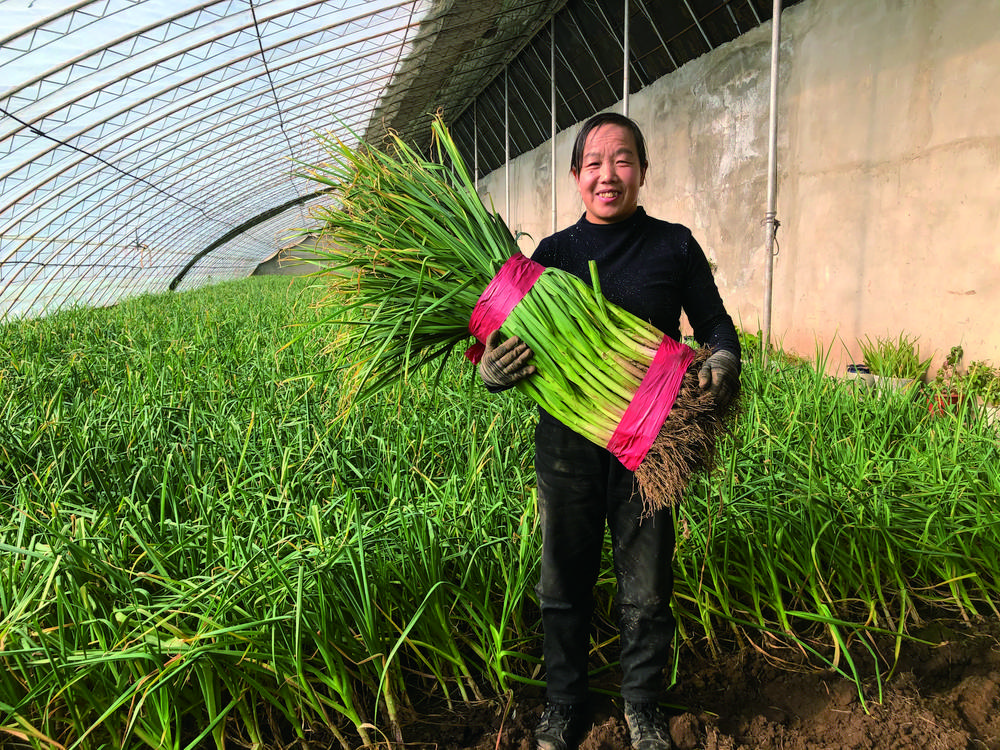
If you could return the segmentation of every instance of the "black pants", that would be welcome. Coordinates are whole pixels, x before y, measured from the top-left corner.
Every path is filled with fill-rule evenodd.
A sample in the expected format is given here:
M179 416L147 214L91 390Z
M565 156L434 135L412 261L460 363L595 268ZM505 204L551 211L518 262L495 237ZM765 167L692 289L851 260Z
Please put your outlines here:
M641 520L642 506L633 475L613 455L544 414L537 426L535 466L543 540L540 583L535 587L540 601L544 636L543 647L548 700L571 703L587 700L587 672L594 585L599 574L606 522L610 532L618 590L616 600L621 647L622 697L635 702L661 698L675 624L670 605L673 584L672 559L674 544L673 514L669 509Z

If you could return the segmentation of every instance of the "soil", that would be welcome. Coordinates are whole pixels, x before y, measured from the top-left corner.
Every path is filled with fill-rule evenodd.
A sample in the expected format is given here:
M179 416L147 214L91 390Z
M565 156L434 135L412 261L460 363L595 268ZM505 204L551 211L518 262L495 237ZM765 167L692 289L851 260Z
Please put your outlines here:
M677 684L666 696L674 745L680 750L868 750L905 750L1000 750L1000 623L991 620L971 627L965 623L935 624L913 634L927 642L904 641L896 669L877 680L875 668L863 668L863 698L854 683L830 671L794 665L795 659L776 658L774 651L757 644L712 657L686 649L682 656ZM542 710L544 695L537 688L520 688L506 698L466 707L460 715L426 711L404 730L407 750L533 750L532 732ZM627 750L630 746L619 697L599 696L593 701L593 726L579 750ZM612 694L615 674L607 675ZM892 651L891 643L879 645Z

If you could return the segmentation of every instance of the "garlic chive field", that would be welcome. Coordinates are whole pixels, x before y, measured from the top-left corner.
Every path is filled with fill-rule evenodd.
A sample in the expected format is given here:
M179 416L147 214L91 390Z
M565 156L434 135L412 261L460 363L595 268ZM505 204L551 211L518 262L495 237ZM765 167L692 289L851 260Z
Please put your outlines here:
M343 407L339 375L351 355L318 338L323 280L264 277L177 294L135 298L110 309L78 309L0 326L0 742L40 748L285 746L297 742L346 748L405 743L412 717L428 704L441 711L540 683L540 630L533 593L539 547L533 491L533 405L518 393L489 396L461 355L454 355L436 382L415 377L348 412ZM935 417L920 394L860 392L816 367L775 356L765 366L752 359L744 367L741 410L711 472L696 476L679 510L675 561L678 676L692 647L723 652L751 646L855 680L861 700L878 700L881 682L922 622L941 616L976 621L1000 615L1000 458L996 431L970 402ZM615 641L594 638L594 669L615 662ZM607 615L614 592L609 559L597 603Z

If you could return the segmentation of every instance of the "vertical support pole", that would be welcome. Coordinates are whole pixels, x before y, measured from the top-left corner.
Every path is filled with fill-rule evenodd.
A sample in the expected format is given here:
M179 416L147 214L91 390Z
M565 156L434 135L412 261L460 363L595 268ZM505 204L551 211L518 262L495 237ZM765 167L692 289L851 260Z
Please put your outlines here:
M762 361L766 366L770 345L774 247L776 234L779 224L776 217L777 164L776 156L777 144L777 116L778 64L780 41L780 19L782 4L781 0L774 0L772 22L769 137L767 197L767 208L765 216L765 244L766 254L765 277L765 293L763 309L763 330L761 339Z
M554 15L550 22L551 37L550 58L550 88L551 132L550 140L551 182L551 230L554 234L557 230L557 196L556 173L556 153L557 119L556 115L557 95L555 71L556 52L555 31L555 20Z
M510 180L510 143L509 120L509 85L508 66L504 67L504 137L505 167L505 214L504 218L509 228L512 226L511 213Z
M478 188L479 174L478 132L478 98L473 103L473 121L474 168L474 183Z
M623 45L623 90L622 113L625 117L629 117L629 90L630 82L629 78L630 68L629 62L630 52L630 37L629 0L623 0L624 6Z

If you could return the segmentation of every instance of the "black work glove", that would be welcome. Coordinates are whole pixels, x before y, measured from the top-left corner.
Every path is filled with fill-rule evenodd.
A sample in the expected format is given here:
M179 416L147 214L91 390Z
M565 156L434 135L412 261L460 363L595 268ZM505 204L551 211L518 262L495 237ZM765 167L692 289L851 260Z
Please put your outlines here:
M498 392L511 388L520 380L534 373L537 369L529 361L533 354L530 348L515 335L505 340L498 328L490 333L486 340L484 353L480 361L478 370L481 378L491 392Z
M733 353L726 350L720 350L713 353L704 363L699 371L699 386L703 389L708 389L715 399L719 411L724 410L728 406L739 389L739 380L740 364L738 358Z

